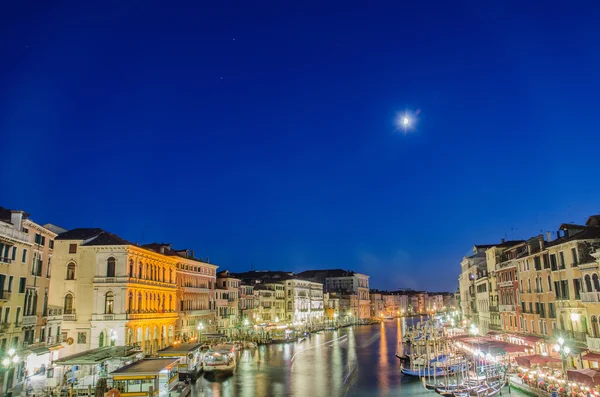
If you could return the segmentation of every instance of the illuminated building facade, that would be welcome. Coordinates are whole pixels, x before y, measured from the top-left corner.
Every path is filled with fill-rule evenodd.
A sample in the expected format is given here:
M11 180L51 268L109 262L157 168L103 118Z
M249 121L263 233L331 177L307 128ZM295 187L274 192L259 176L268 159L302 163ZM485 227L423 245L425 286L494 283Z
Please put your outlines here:
M50 306L54 308L62 308L62 338L67 341L66 346L61 352L61 356L109 345L129 345L138 346L148 355L171 343L175 337L175 328L178 315L176 309L177 288L176 279L176 259L163 253L140 247L104 230L80 228L63 233L56 238L53 274L51 281Z

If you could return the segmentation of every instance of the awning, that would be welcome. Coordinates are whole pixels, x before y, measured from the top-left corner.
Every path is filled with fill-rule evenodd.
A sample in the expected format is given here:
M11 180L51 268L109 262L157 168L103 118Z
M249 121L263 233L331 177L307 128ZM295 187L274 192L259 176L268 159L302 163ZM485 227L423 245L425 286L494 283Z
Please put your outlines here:
M514 338L519 339L520 339L526 342L535 343L536 343L543 339L543 338L537 336L529 335L514 334L510 334L508 335Z
M538 355L531 355L527 356L516 357L515 359L518 365L531 368L532 365L542 365L554 363L561 363L561 359L548 356Z
M583 383L592 388L600 384L600 372L587 368L589 369L573 370L567 370L567 376L568 380L579 382Z
M593 361L600 362L600 354L591 352L582 356L582 359L588 361Z
M39 347L37 347L26 349L33 353L39 356L50 352L50 351L47 347L43 346Z

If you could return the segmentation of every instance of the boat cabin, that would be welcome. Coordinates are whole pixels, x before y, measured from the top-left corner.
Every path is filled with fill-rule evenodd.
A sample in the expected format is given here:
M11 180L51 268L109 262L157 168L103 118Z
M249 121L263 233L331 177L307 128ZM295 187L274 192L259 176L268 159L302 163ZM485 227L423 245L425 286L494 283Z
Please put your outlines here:
M179 381L178 372L178 358L157 358L155 359L143 359L118 369L110 373L109 376L112 380L112 384L113 388L118 389L121 396L161 396L168 397L170 393L177 389L177 385ZM180 393L171 394L171 397L178 394Z
M178 358L178 364L179 380L186 380L188 377L192 380L196 380L202 370L201 355L201 351L202 344L194 343L179 343L162 349L157 352L158 357L163 358Z

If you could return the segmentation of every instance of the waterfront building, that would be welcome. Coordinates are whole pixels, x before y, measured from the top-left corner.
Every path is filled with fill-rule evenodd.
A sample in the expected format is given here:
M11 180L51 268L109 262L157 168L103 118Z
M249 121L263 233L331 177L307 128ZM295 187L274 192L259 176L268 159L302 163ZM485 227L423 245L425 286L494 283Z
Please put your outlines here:
M371 308L371 318L378 318L382 317L385 309L384 301L382 297L382 293L375 290L370 290Z
M334 292L348 295L349 299L352 294L357 296L351 300L354 304L353 309L357 318L361 320L369 320L371 313L371 302L369 296L369 276L355 272L338 269L329 269L325 270L308 270L295 275L303 279L309 280L323 284L324 292L330 293Z
M266 287L273 291L275 296L273 312L273 319L278 320L284 321L286 318L286 303L285 286L283 281L268 281L264 283Z
M492 245L474 245L472 251L471 255L463 257L461 264L461 272L459 276L460 302L461 306L460 309L463 317L471 320L477 324L479 323L476 296L476 290L475 283L476 275L487 268L485 252Z
M392 292L390 293L387 292L382 295L382 299L384 304L383 315L387 317L397 317L400 313L400 299L401 295Z
M43 367L47 368L55 355L54 351L61 347L59 339L52 338L53 332L60 331L60 322L48 322L48 296L54 250L54 240L57 234L53 231L32 221L28 213L18 210L10 210L0 207L0 350L5 352L11 348L15 349L15 355L21 359L9 372L9 376L2 378L2 386L4 390L23 380L25 372L34 373ZM39 356L24 348L41 348ZM8 386L3 380L8 379Z
M301 323L308 326L317 324L323 322L323 286L319 283L295 277L286 279L284 283L286 306L286 318L289 323Z
M247 321L248 325L253 322L255 305L254 298L254 285L252 285L241 283L239 289L239 311L241 319L241 324L243 324Z
M185 249L173 250L171 244L153 243L143 247L171 257L175 262L177 289L177 309L178 317L175 330L176 339L186 342L198 338L200 333L216 333L216 313L214 309L216 276L218 266L194 257L194 251Z
M444 307L444 300L442 295L440 294L433 294L427 293L426 296L426 311L429 312L434 312L441 311Z
M507 241L502 239L501 243L490 247L485 251L486 259L486 264L488 283L488 303L487 301L488 313L487 318L489 322L487 329L490 330L498 331L502 330L499 308L498 278L496 271L496 265L502 254L505 250L515 245L523 243L523 240Z
M254 300L255 304L253 318L253 323L260 324L267 324L274 323L280 319L276 313L275 306L276 299L275 295L275 291L265 285L258 284L253 287Z
M61 339L67 342L65 348L60 351L62 356L110 345L125 345L138 346L148 355L173 342L177 318L176 305L177 296L176 271L177 259L137 245L101 229L87 228L78 228L59 234L55 240L51 283L50 288L49 307L58 313L62 309Z
M594 305L588 304L594 302L586 302L592 296L586 295L582 300L582 291L586 292L595 290L594 282L594 265L589 265L595 261L591 254L600 246L600 226L581 226L569 224L562 224L558 230L564 234L548 244L548 249L553 287L556 298L556 311L558 332L581 346L586 346L591 317L588 313L588 309L595 310ZM590 217L588 224L595 224L595 217ZM584 264L583 268L585 272L582 284L582 270L579 264Z
M219 323L219 332L230 336L234 336L240 324L239 307L239 291L241 280L231 275L228 270L217 273L217 284L218 288L217 293L217 301L221 304L217 306L217 315Z

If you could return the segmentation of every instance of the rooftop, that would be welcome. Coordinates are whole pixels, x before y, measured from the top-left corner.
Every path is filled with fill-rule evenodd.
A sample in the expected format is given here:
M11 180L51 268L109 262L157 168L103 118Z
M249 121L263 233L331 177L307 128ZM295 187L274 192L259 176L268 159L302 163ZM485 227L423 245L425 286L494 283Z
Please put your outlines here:
M180 343L180 344L168 346L168 347L161 349L157 352L158 355L165 354L174 354L181 353L181 355L185 355L190 352L197 350L202 346L202 344L194 343Z
M70 230L60 234L56 238L56 240L86 240L93 237L106 232L102 229L98 228L77 228Z
M120 368L110 373L111 376L120 375L126 375L124 374L133 375L131 374L140 375L157 375L160 371L177 363L179 359L175 358L161 358L157 359L145 359L137 361L133 363Z
M98 364L112 358L124 357L128 357L138 353L138 351L126 346L109 346L107 347L98 348L78 353L61 358L55 361L56 364L61 365L81 365Z

